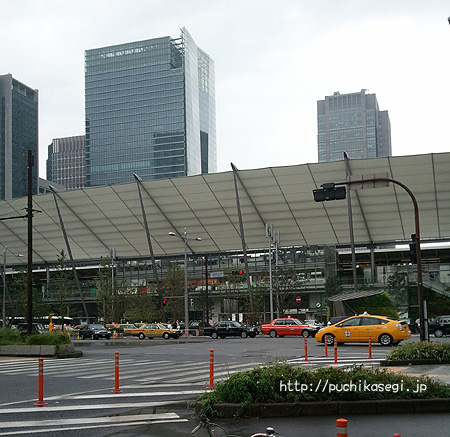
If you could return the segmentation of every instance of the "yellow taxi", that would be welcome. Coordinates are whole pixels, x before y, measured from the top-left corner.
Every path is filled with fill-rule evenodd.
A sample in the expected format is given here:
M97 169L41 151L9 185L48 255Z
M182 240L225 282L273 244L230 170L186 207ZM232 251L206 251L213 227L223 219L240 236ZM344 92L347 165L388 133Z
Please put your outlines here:
M134 329L127 329L126 333L137 337L142 340L146 338L152 339L155 337L161 337L165 339L173 338L175 339L179 338L183 334L180 330L169 328L165 325L156 323L150 323Z
M334 342L334 338L340 344L351 342L361 342L368 343L370 336L371 342L378 342L383 345L388 346L394 344L398 344L400 341L411 338L411 333L406 321L399 321L383 316L367 315L363 315L353 316L319 330L315 336L316 341L321 342L326 342L331 346Z

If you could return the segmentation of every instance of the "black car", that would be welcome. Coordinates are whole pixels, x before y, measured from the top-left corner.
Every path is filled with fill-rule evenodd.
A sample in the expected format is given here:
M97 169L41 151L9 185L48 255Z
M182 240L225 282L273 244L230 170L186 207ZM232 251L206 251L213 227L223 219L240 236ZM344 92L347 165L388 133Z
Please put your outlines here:
M435 335L435 337L439 338L445 335L450 335L450 315L441 315L436 318L436 319L429 323L429 333Z
M409 318L404 318L401 320L405 320L407 323L410 329L411 333L416 334L419 332L419 327L417 323L413 319Z
M254 338L257 334L256 328L246 326L235 321L223 321L219 322L216 322L213 326L209 327L208 326L204 327L204 335L210 336L214 339L219 337L224 338L228 336L239 336L243 338L249 337Z
M82 326L79 330L79 335L82 340L89 338L96 340L102 338L109 340L112 336L111 332L101 324L88 324Z

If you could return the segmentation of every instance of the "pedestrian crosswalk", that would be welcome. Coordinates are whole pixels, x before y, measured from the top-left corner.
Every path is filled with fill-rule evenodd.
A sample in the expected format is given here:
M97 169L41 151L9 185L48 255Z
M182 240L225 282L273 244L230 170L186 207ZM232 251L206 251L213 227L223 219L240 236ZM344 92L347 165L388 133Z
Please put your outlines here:
M0 436L24 435L43 436L55 432L64 432L64 435L75 436L82 430L84 437L107 435L118 430L144 425L150 426L187 420L173 412L182 401L186 406L206 390L211 378L209 362L201 363L192 361L176 362L162 359L148 360L138 360L125 357L120 358L120 393L111 393L115 380L114 358L94 358L84 357L61 360L49 358L44 360L44 376L45 384L58 387L57 394L45 396L46 407L34 406L34 402L27 401L0 405ZM334 357L311 357L308 361L301 357L286 360L296 367L348 366L354 364L369 366L378 365L381 359L371 359L355 356L338 359L338 364L334 364ZM0 360L0 379L7 377L15 378L34 377L37 385L38 366L37 359L19 359ZM214 380L215 384L237 372L249 370L266 363L256 362L242 363L214 363ZM65 382L67 378L76 379L75 387L77 391L72 393Z

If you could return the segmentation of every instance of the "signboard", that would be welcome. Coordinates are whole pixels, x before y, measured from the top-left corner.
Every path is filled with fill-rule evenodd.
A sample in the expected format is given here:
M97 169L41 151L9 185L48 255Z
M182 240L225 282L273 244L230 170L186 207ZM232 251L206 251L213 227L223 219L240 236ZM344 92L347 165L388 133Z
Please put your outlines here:
M209 276L211 278L219 278L224 277L224 272L222 271L218 271L214 272L211 272Z
M296 303L301 303L301 297L296 297Z

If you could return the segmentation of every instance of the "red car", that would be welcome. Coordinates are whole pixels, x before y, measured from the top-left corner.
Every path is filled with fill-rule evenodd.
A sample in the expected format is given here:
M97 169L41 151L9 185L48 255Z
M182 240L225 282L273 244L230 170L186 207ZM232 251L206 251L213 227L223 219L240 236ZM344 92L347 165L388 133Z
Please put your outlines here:
M283 337L286 335L297 335L305 337L314 336L317 331L315 327L303 324L300 320L293 318L277 318L270 323L261 325L261 330L263 334L267 334L274 338L278 336Z

